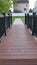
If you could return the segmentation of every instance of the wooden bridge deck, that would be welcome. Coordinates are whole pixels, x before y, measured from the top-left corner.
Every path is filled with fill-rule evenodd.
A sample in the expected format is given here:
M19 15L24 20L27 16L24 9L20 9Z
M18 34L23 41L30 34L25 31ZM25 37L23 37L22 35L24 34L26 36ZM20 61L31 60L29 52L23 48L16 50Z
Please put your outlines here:
M8 30L7 35L7 36L3 38L0 44L0 64L9 65L7 64L12 65L12 64L15 65L29 65L27 64L32 65L36 64L37 65L37 42L33 37L28 30L25 25L14 25Z

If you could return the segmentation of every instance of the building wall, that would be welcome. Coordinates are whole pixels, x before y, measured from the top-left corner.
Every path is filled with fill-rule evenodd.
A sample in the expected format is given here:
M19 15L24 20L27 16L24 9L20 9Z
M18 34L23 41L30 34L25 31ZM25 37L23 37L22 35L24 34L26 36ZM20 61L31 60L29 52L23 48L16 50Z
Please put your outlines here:
M36 12L37 14L37 2L36 0L34 7L34 12Z
M19 4L15 4L14 9L15 10L19 10L23 12L24 13L28 13L29 11L29 3L23 4L25 3L17 3ZM24 10L25 9L27 10Z

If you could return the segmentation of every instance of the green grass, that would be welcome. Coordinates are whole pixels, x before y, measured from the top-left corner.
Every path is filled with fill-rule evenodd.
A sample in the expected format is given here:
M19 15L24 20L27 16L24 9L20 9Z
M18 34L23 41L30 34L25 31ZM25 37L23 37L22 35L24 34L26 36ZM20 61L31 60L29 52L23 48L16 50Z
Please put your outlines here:
M12 18L12 22L14 22L16 18L20 18L24 24L25 22L25 17L23 16L13 16Z

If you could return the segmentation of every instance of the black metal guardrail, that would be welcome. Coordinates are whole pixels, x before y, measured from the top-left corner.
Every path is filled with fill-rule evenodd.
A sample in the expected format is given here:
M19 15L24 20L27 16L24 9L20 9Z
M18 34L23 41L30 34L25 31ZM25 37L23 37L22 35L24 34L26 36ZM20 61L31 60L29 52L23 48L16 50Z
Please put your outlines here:
M25 14L25 23L27 26L28 29L29 27L32 32L32 35L35 35L37 38L37 17L36 13L33 13L33 15Z
M9 27L10 29L10 25L12 24L12 15L10 14L5 15L4 13L4 15L0 15L0 39L4 33L6 36L6 31Z

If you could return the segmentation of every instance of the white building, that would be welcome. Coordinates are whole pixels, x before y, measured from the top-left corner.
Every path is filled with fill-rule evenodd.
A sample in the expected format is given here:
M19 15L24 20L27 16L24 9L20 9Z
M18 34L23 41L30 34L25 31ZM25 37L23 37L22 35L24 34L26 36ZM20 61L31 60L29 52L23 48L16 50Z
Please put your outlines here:
M16 10L20 12L27 13L29 13L29 0L17 0L16 5L15 3L14 8L15 12Z
M34 7L34 12L36 12L37 14L37 2L36 0Z

